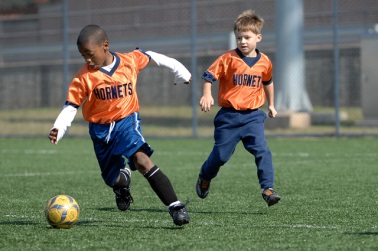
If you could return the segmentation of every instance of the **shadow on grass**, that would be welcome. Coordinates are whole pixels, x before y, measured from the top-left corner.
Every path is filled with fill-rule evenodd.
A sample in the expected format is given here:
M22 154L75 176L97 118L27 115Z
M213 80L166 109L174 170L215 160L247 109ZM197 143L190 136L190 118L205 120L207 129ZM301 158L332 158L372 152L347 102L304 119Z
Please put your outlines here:
M96 208L96 210L101 211L110 211L108 212L115 211L119 211L119 210L113 207L105 207L101 208Z
M95 227L97 228L100 224L102 228L103 227L120 228L125 229L123 228L137 229L162 229L173 230L184 229L185 226L173 226L175 225L167 226L155 226L157 225L151 226L142 225L128 224L114 224L104 221L98 220L94 220L90 221L88 220L86 221L79 221L76 225L76 226L85 227Z
M0 225L5 225L22 226L37 226L37 225L45 227L47 229L60 229L50 226L47 222L45 223L36 222L24 221L8 221L6 222L0 222Z
M344 234L349 235L353 235L368 236L377 236L378 234L378 232L346 232Z
M137 208L129 207L131 208L125 211L125 212L129 211L134 212L168 212L168 210L158 209L151 209L141 208ZM95 210L101 211L118 212L123 212L113 207L105 207L103 208L98 208Z
M185 229L185 225L181 225L183 226L165 226L167 227L159 226L139 226L136 228L147 229L160 229L175 230L180 230Z
M263 215L266 213L256 211L254 212L249 211L247 212L227 211L205 211L189 210L188 208L188 212L190 213L207 214L222 214L222 215L226 214L230 214L235 215L235 214L246 215ZM168 212L168 210L158 209L136 208L132 208L132 207L126 211L125 212L129 211L132 212L155 212L153 213L160 212L164 212L162 213ZM97 210L101 211L118 212L122 212L115 208L107 207L105 208L97 208Z
M3 222L0 222L0 225L40 225L41 223L26 221L7 221Z
M229 211L218 211L220 212L214 211L202 211L190 210L190 213L207 214L220 214L222 215L227 214L236 215L234 214L247 215L263 215L266 213L260 212L247 212Z

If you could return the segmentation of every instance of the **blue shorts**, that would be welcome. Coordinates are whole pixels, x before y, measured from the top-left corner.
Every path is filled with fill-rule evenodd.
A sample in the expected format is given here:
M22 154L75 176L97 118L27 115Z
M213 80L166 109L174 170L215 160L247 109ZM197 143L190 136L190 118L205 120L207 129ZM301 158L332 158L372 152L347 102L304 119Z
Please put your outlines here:
M128 164L131 170L136 170L136 169L131 158L139 149L143 150L148 156L152 156L153 150L146 142L142 134L142 129L140 125L140 121L139 113L135 112L127 117L115 122L112 129L112 124L101 124L89 123L89 133L91 137L98 162L100 166L103 179L108 186L113 186L118 177L120 169L126 168L126 159L128 160Z

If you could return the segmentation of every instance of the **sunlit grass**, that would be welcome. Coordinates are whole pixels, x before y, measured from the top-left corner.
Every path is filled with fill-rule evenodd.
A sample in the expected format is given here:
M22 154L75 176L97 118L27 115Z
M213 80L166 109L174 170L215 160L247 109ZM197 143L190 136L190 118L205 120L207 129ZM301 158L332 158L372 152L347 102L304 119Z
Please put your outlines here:
M212 181L209 196L204 200L197 197L195 187L199 169L212 149L212 139L152 139L148 141L155 150L152 159L170 179L180 200L190 202L187 206L191 219L191 223L183 227L175 227L167 209L156 196L143 176L133 171L131 189L134 201L129 211L121 212L116 209L113 191L103 183L90 139L66 139L57 145L50 144L47 139L0 139L0 202L0 244L2 250L115 250L120 248L130 250L328 250L378 250L378 193L377 182L378 144L376 139L360 138L349 139L343 138L267 139L272 152L275 169L275 188L283 198L277 205L268 208L262 199L256 176L256 170L253 157L239 144L232 158L221 169L217 177ZM77 200L81 208L80 222L70 230L53 230L44 219L43 209L48 200L56 194L69 194Z

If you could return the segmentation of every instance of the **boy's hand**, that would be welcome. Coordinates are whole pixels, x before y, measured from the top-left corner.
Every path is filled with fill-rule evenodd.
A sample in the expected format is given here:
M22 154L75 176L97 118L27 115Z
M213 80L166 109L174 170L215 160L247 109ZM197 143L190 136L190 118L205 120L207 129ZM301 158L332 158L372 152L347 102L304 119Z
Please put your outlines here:
M57 144L59 142L57 141L58 129L56 128L54 128L50 130L48 137L49 138L51 143L53 144Z
M210 110L211 106L215 105L214 104L214 100L212 96L211 95L209 96L202 96L201 100L200 98L200 102L201 110L205 112L211 111Z
M183 82L183 84L190 84L192 81L191 77L188 81ZM174 85L177 85L177 83L174 83Z
M189 81L183 83L186 84L190 84L192 82L192 78L190 78Z
M277 112L275 108L276 107L268 107L269 110L268 115L270 118L274 118L277 114Z

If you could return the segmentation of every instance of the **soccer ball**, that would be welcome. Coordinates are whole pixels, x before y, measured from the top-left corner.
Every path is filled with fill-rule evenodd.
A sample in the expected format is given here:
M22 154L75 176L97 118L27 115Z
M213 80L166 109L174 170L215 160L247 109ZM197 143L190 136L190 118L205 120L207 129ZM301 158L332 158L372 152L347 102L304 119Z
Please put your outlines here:
M80 212L80 208L78 204L75 199L70 196L66 195L57 195L50 199L45 209L45 214L47 221L52 227L57 228L65 228L65 229L73 227L79 219Z

